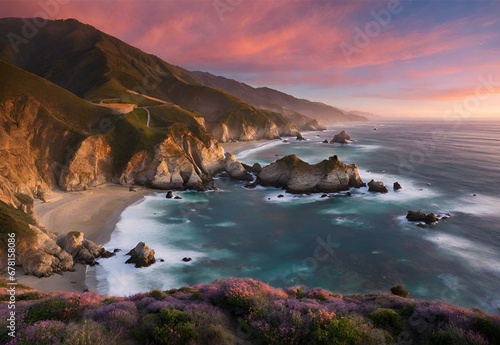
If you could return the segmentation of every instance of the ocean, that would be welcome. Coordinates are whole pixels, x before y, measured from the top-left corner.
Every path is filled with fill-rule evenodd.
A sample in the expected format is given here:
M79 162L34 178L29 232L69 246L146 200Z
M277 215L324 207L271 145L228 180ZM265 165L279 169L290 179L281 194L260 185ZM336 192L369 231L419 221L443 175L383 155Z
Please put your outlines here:
M220 190L206 193L176 192L183 200L165 199L165 192L149 196L124 210L109 243L104 246L109 250L122 249L114 258L100 260L100 264L87 273L97 277L97 291L110 295L128 295L153 289L167 289L207 282L226 277L253 277L277 287L301 285L311 288L320 287L343 294L388 293L392 286L403 283L412 297L443 301L466 307L476 307L498 314L500 307L500 122L407 122L378 122L334 127L326 131L303 133L307 141L275 140L236 154L239 160L248 164L258 162L264 165L292 153L311 164L337 154L342 162L357 164L364 183L373 179L383 181L389 189L388 194L374 194L364 188L351 190L352 194L340 193L321 199L321 194L291 195L275 188L244 189L244 183L224 178L216 179ZM127 252L140 241L144 241L155 250L157 259L163 259L150 267L138 269L125 264ZM407 210L420 210L443 216L449 213L449 219L423 229L405 219ZM344 129L357 141L348 145L322 143ZM391 186L397 181L404 189L395 193ZM192 258L191 262L182 262L183 256Z

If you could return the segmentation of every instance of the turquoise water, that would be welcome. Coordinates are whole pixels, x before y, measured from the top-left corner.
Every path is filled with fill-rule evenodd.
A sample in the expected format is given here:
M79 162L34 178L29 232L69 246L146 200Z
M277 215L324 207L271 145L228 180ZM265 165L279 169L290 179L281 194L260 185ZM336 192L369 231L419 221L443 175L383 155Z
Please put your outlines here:
M313 164L336 154L344 163L356 163L365 182L373 178L384 182L391 191L385 195L369 193L366 188L352 190L352 196L332 193L329 198L320 198L320 194L278 197L283 191L273 188L244 189L242 183L223 178L217 180L220 191L207 193L177 192L183 200L165 199L165 192L150 196L126 209L106 247L123 249L117 257L102 260L96 270L99 291L106 294L125 295L156 288L163 289L208 282L229 276L252 277L279 287L297 285L321 287L344 294L355 293L387 292L395 284L404 284L413 297L440 300L463 306L476 306L496 313L500 303L500 123L471 122L459 124L416 122L383 122L340 127L328 131L305 133L306 141L285 143L277 140L237 155L241 162L267 164L285 155L293 153ZM139 241L145 241L164 262L158 262L151 267L139 269L124 264L124 254ZM421 228L405 220L408 209L420 209L442 215L450 213L450 219L428 228ZM356 142L349 145L321 144L325 138L329 139L345 128ZM396 180L405 188L397 193L392 191L392 185ZM186 255L194 260L186 264L180 260Z

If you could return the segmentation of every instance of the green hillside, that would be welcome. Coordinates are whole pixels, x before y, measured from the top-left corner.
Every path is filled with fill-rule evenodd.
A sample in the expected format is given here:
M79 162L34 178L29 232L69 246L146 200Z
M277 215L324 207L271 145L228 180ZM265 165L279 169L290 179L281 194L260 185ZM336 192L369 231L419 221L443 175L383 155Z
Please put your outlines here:
M29 43L20 45L16 54L7 39L8 32L20 32L23 24L23 20L16 18L0 18L0 59L29 71L49 80L83 98L94 102L109 99L128 99L139 105L146 105L143 101L126 93L128 89L191 109L202 114L208 122L221 122L221 115L237 110L248 124L253 122L254 107L224 91L203 85L194 74L180 67L174 66L153 55L144 52L120 40L73 19L49 21ZM268 116L270 112L264 112L260 116ZM273 121L273 115L268 120Z

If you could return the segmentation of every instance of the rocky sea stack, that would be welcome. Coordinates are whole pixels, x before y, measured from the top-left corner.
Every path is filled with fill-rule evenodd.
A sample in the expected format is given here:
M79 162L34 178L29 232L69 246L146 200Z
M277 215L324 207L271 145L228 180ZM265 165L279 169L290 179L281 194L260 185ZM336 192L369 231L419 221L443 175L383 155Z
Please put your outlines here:
M384 194L389 192L388 191L388 190L382 181L376 181L372 179L368 184L369 190L371 192L376 192Z
M346 144L352 142L351 138L347 133L346 131L343 131L338 134L336 134L332 140L331 139L330 143L341 143Z
M287 192L296 194L305 193L323 193L345 191L352 187L357 188L365 186L359 175L358 169L355 164L348 165L340 161L336 155L319 163L312 165L299 159L296 155L289 155L263 168L261 172L257 175L256 183L265 186L271 186L284 188Z
M155 251L147 246L144 242L139 242L136 247L131 250L126 254L132 256L125 263L134 263L136 268L144 267L148 267L156 262L155 255Z

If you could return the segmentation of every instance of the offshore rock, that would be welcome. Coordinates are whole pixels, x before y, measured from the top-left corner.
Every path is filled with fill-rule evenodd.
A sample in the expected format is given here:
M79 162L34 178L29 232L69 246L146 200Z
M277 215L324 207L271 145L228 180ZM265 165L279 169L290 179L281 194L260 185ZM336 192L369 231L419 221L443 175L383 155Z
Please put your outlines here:
M225 155L224 166L224 170L229 174L231 178L244 181L249 181L254 180L252 176L245 168L236 158L235 155L227 152Z
M338 134L336 134L332 140L331 139L330 143L344 143L344 144L352 142L350 137L347 133L346 131L343 131Z
M379 181L372 180L368 183L369 191L373 192L384 193L388 193L388 191L383 182Z
M409 210L407 215L406 217L408 221L424 221L426 218L426 214L420 210L416 211Z
M136 268L145 267L149 266L156 262L155 255L155 251L151 249L143 242L139 242L136 247L131 250L126 254L132 256L125 263L134 263Z
M263 168L261 172L257 175L257 183L263 186L271 186L284 188L288 193L322 193L337 192L347 190L352 187L357 188L365 185L359 175L358 168L353 164L348 165L340 161L336 155L315 165L311 165L301 160L295 155L289 155Z

